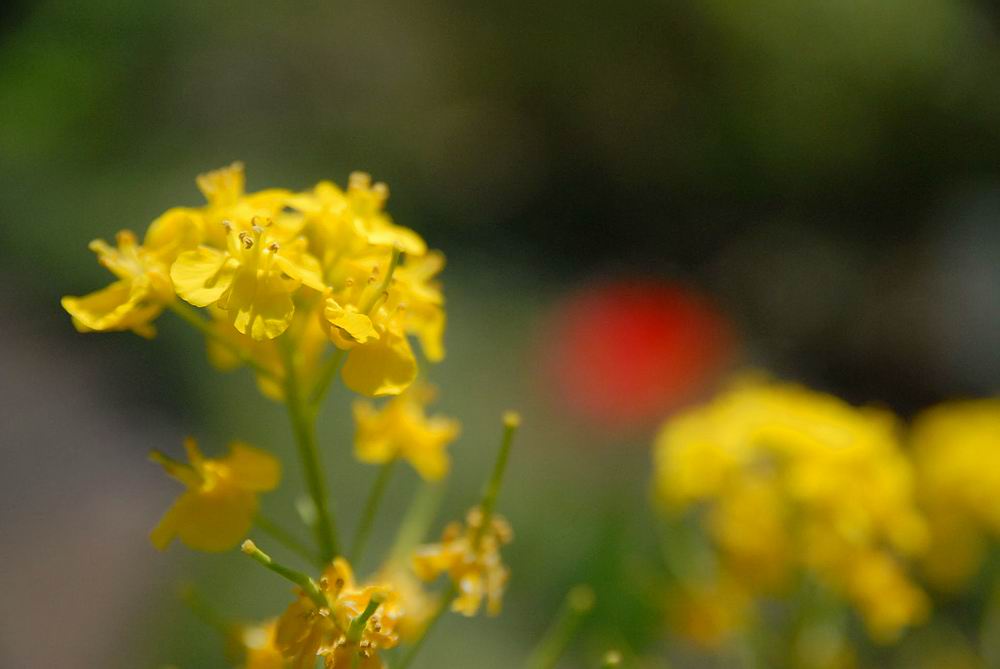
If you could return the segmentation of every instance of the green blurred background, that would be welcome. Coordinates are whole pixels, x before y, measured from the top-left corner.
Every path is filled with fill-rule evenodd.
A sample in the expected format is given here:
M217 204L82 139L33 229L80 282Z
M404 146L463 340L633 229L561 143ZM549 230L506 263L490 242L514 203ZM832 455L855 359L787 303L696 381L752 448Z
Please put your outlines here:
M553 311L573 290L623 276L669 280L711 297L739 335L738 365L759 365L860 402L884 403L905 415L942 398L996 392L1000 375L1000 4L983 0L797 0L582 3L571 2L146 3L104 0L83 3L7 1L0 9L0 401L4 464L0 468L0 667L224 667L219 639L177 600L175 584L192 580L222 611L253 619L280 611L288 590L239 555L193 556L178 546L161 556L145 537L176 490L144 456L151 447L175 452L183 435L196 434L210 451L238 436L283 454L287 484L264 505L289 521L298 482L284 413L257 394L248 373L222 376L209 369L199 339L166 317L153 343L125 334L79 336L57 304L61 294L84 294L107 281L85 244L123 228L140 229L169 206L200 204L193 176L237 159L247 162L248 186L301 188L363 168L391 186L390 213L448 255L449 355L429 376L442 388L440 407L465 423L438 528L474 501L499 439L499 414L509 406L522 410L526 421L499 505L515 526L516 540L506 553L514 573L500 620L446 620L417 666L510 667L522 659L548 623L569 585L588 580L597 587L600 607L571 667L609 643L657 643L656 603L645 596L643 550L650 541L647 461L652 422L612 434L563 409L543 373ZM375 471L351 462L348 392L332 396L321 429L341 523L349 528ZM382 512L375 543L383 548L417 484L407 472Z

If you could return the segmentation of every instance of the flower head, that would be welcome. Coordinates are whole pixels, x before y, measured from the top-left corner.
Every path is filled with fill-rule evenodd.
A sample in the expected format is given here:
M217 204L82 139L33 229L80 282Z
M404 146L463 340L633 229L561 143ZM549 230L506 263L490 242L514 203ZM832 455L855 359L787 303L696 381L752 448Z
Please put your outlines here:
M229 222L224 223L227 234L225 251L204 245L194 250L182 253L173 264L170 274L178 294L189 303L201 307L216 305L225 312L236 330L257 340L272 339L284 332L291 322L295 309L292 294L301 284L318 291L325 290L318 263L306 250L306 241L301 238L282 244L269 219L254 218L250 230L240 230Z
M153 546L163 551L175 536L192 549L214 552L223 551L235 546L249 531L258 507L257 493L274 489L280 480L280 464L272 455L242 442L232 442L229 446L229 453L221 459L210 459L203 456L193 438L185 441L188 460L186 464L173 460L158 452L152 454L153 460L161 465L167 473L185 485L187 489L167 512L150 535Z
M496 615L500 612L503 592L509 577L509 569L501 562L500 547L512 540L512 530L506 520L496 515L491 516L488 523L484 527L482 513L477 506L468 512L465 525L454 521L445 528L440 543L422 546L415 551L413 558L413 567L418 577L426 581L432 580L442 573L446 573L459 593L452 604L452 610L469 617L476 615L485 596L488 614Z
M355 453L359 460L370 463L384 463L397 458L405 458L424 479L434 481L441 479L448 471L450 463L444 448L457 437L460 429L457 421L439 416L427 417L423 408L434 396L433 388L423 385L415 385L385 403L378 411L370 402L356 401L353 408L356 427L355 440Z

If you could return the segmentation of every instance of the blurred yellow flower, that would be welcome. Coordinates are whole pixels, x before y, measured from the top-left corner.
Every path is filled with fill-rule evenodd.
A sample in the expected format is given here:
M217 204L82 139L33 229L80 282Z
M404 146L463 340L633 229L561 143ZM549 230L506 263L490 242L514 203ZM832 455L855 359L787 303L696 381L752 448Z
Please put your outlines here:
M732 578L723 578L713 583L684 585L670 608L671 625L682 637L704 648L715 649L721 648L745 627L752 614L752 599L749 593Z
M214 552L223 551L234 547L249 531L258 507L257 493L274 489L280 480L280 463L270 454L241 442L232 442L229 446L229 453L221 459L208 459L202 455L194 439L184 441L189 464L178 462L158 452L153 452L151 458L161 465L167 473L185 485L187 489L167 512L150 535L153 546L163 551L175 536L192 549Z
M919 555L927 546L927 528L915 505L912 467L900 448L895 417L885 411L854 408L838 399L791 384L749 380L728 390L707 405L683 412L663 425L655 445L655 489L662 508L672 515L705 508L706 530L719 557L719 571L735 578L755 595L787 592L798 569L807 569L825 586L854 605L866 624L870 635L880 641L891 641L905 628L923 621L929 606L925 596L907 577L903 560Z
M354 444L356 457L363 462L379 464L398 458L405 458L425 480L436 481L446 475L451 464L445 449L458 436L460 428L457 421L440 416L426 417L424 410L425 405L433 399L435 392L430 386L416 384L387 402L378 411L370 402L358 401L354 403L353 410L356 427Z
M468 512L465 526L458 522L452 522L445 529L440 543L418 547L413 556L413 567L418 577L426 581L434 580L440 573L446 573L458 593L450 608L468 617L476 615L485 596L488 615L498 615L501 609L503 592L509 577L509 569L501 562L500 547L512 541L512 530L506 520L496 514L490 517L488 525L484 526L482 513L477 506Z
M924 561L925 572L936 587L951 591L960 590L980 569L989 540L1000 537L1000 505L996 501L1000 488L1000 398L945 403L927 410L916 418L912 432L912 444L919 480L920 497L930 522L932 542Z
M429 596L422 583L411 570L403 565L390 563L384 566L375 577L373 582L389 584L399 596L385 605L395 616L395 626L401 640L410 641L419 638L433 614L436 602Z

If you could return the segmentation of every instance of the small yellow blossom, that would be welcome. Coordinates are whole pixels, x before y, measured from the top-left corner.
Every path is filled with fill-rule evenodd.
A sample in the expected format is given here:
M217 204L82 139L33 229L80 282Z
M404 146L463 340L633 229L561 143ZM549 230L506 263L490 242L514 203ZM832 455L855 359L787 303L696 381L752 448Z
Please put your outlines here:
M736 385L707 405L682 412L664 425L655 444L656 495L667 513L677 514L703 508L707 532L719 557L719 571L737 579L755 597L788 593L798 569L806 569L821 583L853 604L866 624L871 638L891 642L904 628L920 623L928 613L927 597L907 578L905 560L920 555L927 545L927 527L915 504L913 471L899 444L897 422L887 411L854 408L836 398L790 384L754 380Z
M245 193L245 172L243 163L235 162L228 166L199 175L196 180L197 186L207 200L206 205L197 210L201 223L202 243L219 248L225 248L227 232L222 223L227 222L239 231L250 230L254 218L275 220L286 237L290 238L301 226L300 220L282 214L292 193L285 189L269 189L253 193Z
M488 525L484 527L482 511L477 507L468 512L465 526L457 522L450 523L445 529L440 543L417 547L413 557L413 567L418 577L426 581L432 580L442 573L446 573L456 589L457 593L451 609L468 617L476 615L485 596L487 603L487 612L492 616L500 613L503 592L509 577L509 569L501 562L500 547L512 540L512 530L506 520L496 515L491 516Z
M1000 536L1000 505L996 501L1000 488L1000 398L949 402L929 409L916 417L911 437L920 485L921 499L930 521L932 542L924 561L925 572L937 588L957 592L979 571L989 542Z
M420 256L427 252L426 243L412 230L394 224L383 209L388 196L388 187L382 183L372 184L370 175L362 172L355 172L350 175L346 193L329 181L320 181L312 191L293 195L287 205L304 215L304 228L310 242L310 248L326 270L335 274L340 260L368 252L371 247L398 248L407 255Z
M459 434L459 425L457 421L439 416L427 417L423 407L434 398L434 390L428 386L416 384L387 402L378 411L370 402L356 401L353 408L356 427L355 440L355 452L358 459L366 463L381 464L400 457L406 459L426 481L440 480L449 470L450 462L445 449Z
M321 607L301 590L296 601L292 603L278 621L275 640L292 669L313 669L317 656L322 655L329 669L350 669L354 657L359 656L363 667L381 667L378 650L391 648L398 644L399 637L395 630L397 619L402 614L397 604L398 595L391 586L383 584L358 586L355 582L351 566L342 558L336 558L325 570L319 582L319 589L328 606ZM382 600L377 610L368 620L357 642L347 636L352 623L365 611L374 596Z
M204 245L180 255L171 267L171 276L178 295L193 305L200 307L216 305L227 313L230 323L240 332L256 340L273 339L285 331L291 322L295 309L292 294L301 284L318 291L325 290L318 262L305 251L306 241L300 238L283 245L276 240L269 220L255 218L250 230L239 231L231 224L227 224L227 243L225 251Z
M130 330L144 337L155 336L155 329L151 323L175 297L169 274L170 264L181 251L194 246L197 242L197 222L183 210L171 210L152 223L141 246L131 231L120 231L116 237L117 249L102 240L93 240L89 248L98 255L99 262L119 279L105 288L83 297L62 297L62 306L72 316L74 324L80 332Z
M380 293L383 278L389 270L390 256L371 256L351 261L342 286L328 294L325 302L324 317L331 341L340 348L349 351L342 373L345 384L354 391L367 396L398 395L415 380L417 373L417 361L407 336L412 335L419 339L426 358L432 362L442 360L444 353L442 339L445 322L441 290L434 278L443 266L443 256L433 253L415 259L408 257L396 268L385 291Z
M180 463L155 451L151 457L162 466L167 473L185 485L187 489L166 513L149 537L158 550L164 550L175 536L192 549L214 552L227 550L236 545L249 531L258 507L257 493L274 489L280 480L280 464L272 455L241 442L230 443L228 455L220 459L209 459L204 457L193 439L187 439L185 443L189 464Z

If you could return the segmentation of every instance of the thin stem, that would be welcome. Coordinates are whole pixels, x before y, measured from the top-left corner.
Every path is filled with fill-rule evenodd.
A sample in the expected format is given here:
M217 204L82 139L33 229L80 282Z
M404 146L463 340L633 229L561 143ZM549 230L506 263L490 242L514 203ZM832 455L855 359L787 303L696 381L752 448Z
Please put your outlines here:
M249 538L243 542L240 550L271 571L298 585L317 606L324 608L329 606L327 599L312 579L304 574L274 561L270 556L259 549Z
M313 389L309 395L309 403L313 408L317 407L325 396L343 360L346 355L347 351L338 348L326 358Z
M182 588L180 595L182 599L196 617L204 623L218 632L223 635L228 635L233 628L233 624L225 619L216 609L203 599L197 589L192 585L187 585Z
M501 445L493 471L484 491L482 500L480 504L480 510L482 515L481 522L473 538L472 546L474 551L478 548L483 535L490 522L502 482L514 436L520 424L520 416L514 412L506 412L503 417L504 429Z
M530 669L553 669L558 661L565 651L583 620L592 609L594 604L594 594L591 588L587 586L575 586L568 594L556 619L530 656L526 665Z
M424 644L431 631L446 610L447 611L458 592L457 588L453 583L449 583L448 587L442 593L437 608L427 622L417 639L409 648L398 664L392 669L406 669L418 653Z
M383 278L376 290L371 294L369 298L360 310L364 314L369 315L372 310L379 300L386 292L391 282L394 273L399 263L402 253L398 247L393 247L389 265Z
M400 525L392 548L389 554L388 562L397 563L406 560L411 550L425 538L441 503L445 487L441 482L432 483L428 482L423 482L416 492Z
M356 567L360 560L374 524L375 517L394 469L397 458L392 458L381 466L368 497L360 520L351 544L350 561Z
M313 565L322 568L324 564L323 560L317 555L305 544L278 523L258 512L255 518L255 526L283 545L289 550Z
M320 459L316 436L315 416L304 403L301 396L296 371L295 357L290 345L286 345L282 347L284 353L286 372L285 401L298 449L299 457L303 468L306 486L316 510L317 519L314 528L320 549L320 557L325 561L331 560L340 553L335 522L328 504L328 493Z
M369 620L384 600L382 597L376 594L371 596L363 612L351 621L346 636L349 643L356 644L361 640L365 628Z
M273 371L263 366L233 343L220 336L212 327L210 322L198 315L196 311L181 301L176 299L168 304L168 308L180 318L203 334L207 338L224 347L244 364L252 368L257 373L272 379L276 376Z

